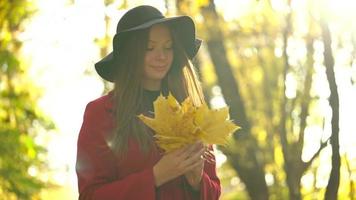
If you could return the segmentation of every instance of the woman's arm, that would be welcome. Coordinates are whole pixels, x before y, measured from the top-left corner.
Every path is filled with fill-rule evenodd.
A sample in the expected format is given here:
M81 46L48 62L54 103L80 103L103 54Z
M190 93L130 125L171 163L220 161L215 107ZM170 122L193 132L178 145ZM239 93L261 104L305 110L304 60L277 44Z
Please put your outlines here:
M198 198L201 200L218 200L220 196L221 192L220 180L217 176L216 171L216 166L215 157L213 153L212 154L211 152L209 162L205 161L203 171L201 175L200 186L198 190L190 185L189 181L188 181L185 176L186 185L188 185L191 192L194 198ZM212 151L213 152L213 147L209 145L208 150Z
M105 119L102 109L98 108L99 105L93 103L89 103L86 108L84 116L84 120L79 134L78 143L76 167L77 177L78 175L79 199L86 200L92 199L109 200L113 199L118 200L140 199L155 200L155 183L153 173L153 167L150 167L139 172L131 174L119 180L117 178L117 169L115 156L109 147L100 131L103 131L99 121Z

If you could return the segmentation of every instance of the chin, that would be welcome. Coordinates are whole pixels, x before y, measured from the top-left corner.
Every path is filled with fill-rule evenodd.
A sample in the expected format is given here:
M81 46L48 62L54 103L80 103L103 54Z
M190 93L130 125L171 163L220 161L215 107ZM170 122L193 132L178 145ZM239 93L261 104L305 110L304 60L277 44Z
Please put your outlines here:
M165 77L167 73L165 72L166 73L161 73L157 74L159 73L153 74L152 73L151 79L156 80L161 80Z

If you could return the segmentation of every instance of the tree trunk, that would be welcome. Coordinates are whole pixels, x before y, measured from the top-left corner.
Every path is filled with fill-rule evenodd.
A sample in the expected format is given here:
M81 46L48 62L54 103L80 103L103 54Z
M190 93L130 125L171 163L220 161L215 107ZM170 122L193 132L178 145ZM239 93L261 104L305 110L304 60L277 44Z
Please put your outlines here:
M300 184L303 173L301 166L296 165L294 164L301 163L300 161L295 161L293 162L288 162L285 164L285 168L287 184L289 191L289 196L290 200L300 200L302 199L301 192L301 186ZM296 158L298 159L299 158L295 157Z
M290 65L288 61L289 58L287 52L288 40L289 34L291 30L291 10L286 17L286 25L283 31L283 45L284 43L283 52L284 67L283 71L282 96L280 111L281 113L280 124L280 128L279 132L283 154L284 160L284 168L286 175L286 180L289 191L289 196L290 200L301 200L300 185L300 177L301 179L300 171L301 171L298 164L300 164L300 152L294 150L297 150L295 145L287 140L287 136L288 132L287 127L287 119L289 110L287 110L287 102L288 100L285 94L286 92L286 87L285 82L287 74L290 68ZM288 1L289 6L291 1Z
M338 190L340 179L340 165L339 142L339 99L336 81L335 79L334 64L334 59L332 54L331 41L331 36L330 31L326 22L322 21L321 23L322 33L322 37L324 45L324 62L326 69L326 73L329 84L330 94L329 103L331 107L332 111L332 118L331 122L332 128L332 132L330 141L332 149L332 167L324 198L327 200L332 200L337 199Z
M233 167L237 172L240 178L244 183L251 199L256 200L264 200L268 199L268 190L264 175L263 164L257 159L258 149L257 143L250 133L250 124L247 117L243 100L240 94L238 82L234 78L231 66L226 56L226 51L224 46L223 35L219 26L219 18L212 0L210 2L208 6L202 8L202 14L205 20L207 31L209 37L206 43L217 75L218 82L221 88L225 100L230 109L230 118L243 128L233 136L237 143L242 145L246 153L237 152L233 152L226 149L222 149L229 159Z

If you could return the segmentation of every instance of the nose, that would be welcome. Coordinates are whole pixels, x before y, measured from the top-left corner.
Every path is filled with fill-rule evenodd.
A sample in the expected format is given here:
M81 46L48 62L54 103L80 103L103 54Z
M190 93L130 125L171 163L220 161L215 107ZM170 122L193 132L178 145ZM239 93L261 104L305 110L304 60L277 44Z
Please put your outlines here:
M160 49L155 53L157 53L156 58L157 56L157 59L161 60L165 60L167 57L167 53L164 49Z

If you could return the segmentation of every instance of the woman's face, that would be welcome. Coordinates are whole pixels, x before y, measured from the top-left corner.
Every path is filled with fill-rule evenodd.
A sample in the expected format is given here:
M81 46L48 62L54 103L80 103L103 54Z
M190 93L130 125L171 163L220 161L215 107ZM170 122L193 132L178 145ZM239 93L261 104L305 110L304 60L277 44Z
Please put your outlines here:
M147 85L148 84L152 84L156 85L161 83L160 82L165 76L169 70L171 66L173 59L173 46L172 48L173 43L170 31L168 27L164 25L159 24L151 27L149 33L149 37L146 51L144 59L144 72L143 83Z

